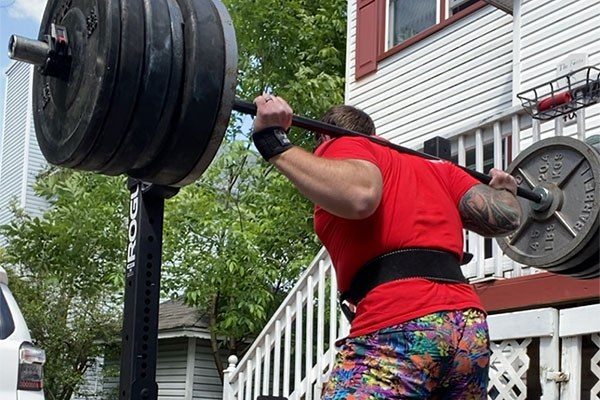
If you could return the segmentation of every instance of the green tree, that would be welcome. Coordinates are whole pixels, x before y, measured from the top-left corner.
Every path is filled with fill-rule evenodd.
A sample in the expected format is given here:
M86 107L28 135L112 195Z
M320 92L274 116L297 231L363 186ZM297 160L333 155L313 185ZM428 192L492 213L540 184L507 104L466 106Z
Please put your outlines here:
M34 342L46 351L47 359L45 367L45 395L48 400L69 400L81 381L91 359L103 354L103 344L119 337L124 279L127 195L124 179L63 170L55 170L38 179L35 190L50 202L50 208L38 219L15 209L15 218L11 224L1 229L8 242L0 260L10 274L11 288L28 323Z
M206 311L211 328L214 359L219 372L224 367L218 355L219 348L225 344L230 351L239 353L245 340L257 334L303 270L317 253L319 246L312 231L312 205L299 194L287 180L257 157L248 137L248 120L238 119L229 132L219 156L198 182L185 188L173 199L168 202L165 223L165 291L174 296L182 295L187 303ZM238 93L243 98L252 99L267 87L287 99L296 113L318 118L331 105L343 103L345 54L346 2L339 0L316 1L310 0L281 1L225 0L234 21L240 55ZM291 135L294 142L309 148L314 145L310 137L295 130Z

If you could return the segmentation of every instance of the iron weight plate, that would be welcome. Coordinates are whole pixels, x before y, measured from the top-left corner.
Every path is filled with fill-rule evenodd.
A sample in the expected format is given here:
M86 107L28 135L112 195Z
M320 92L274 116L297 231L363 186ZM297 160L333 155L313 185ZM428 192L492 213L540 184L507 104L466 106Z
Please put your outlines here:
M179 115L170 141L160 154L148 167L129 171L130 176L149 182L173 187L192 170L198 157L206 151L209 142L214 132L215 121L219 110L224 79L225 49L222 29L218 13L211 0L177 0L184 19L184 37L185 55L183 89Z
M519 185L527 188L544 187L554 194L554 202L547 211L535 211L535 203L518 197L524 213L525 220L517 231L508 237L498 239L499 245L510 258L520 263L540 268L556 266L567 261L582 251L598 230L598 222L600 187L598 183L600 172L600 161L594 148L578 140L567 137L554 137L537 142L518 155L507 171L516 178Z
M121 26L119 61L117 77L108 115L105 120L101 132L87 157L74 168L78 169L97 171L107 163L118 148L127 132L127 128L133 112L140 83L143 65L144 51L144 15L143 2L139 0L120 0L121 12L121 18L119 22Z
M171 52L171 58L170 73L167 92L164 97L160 118L152 138L148 143L145 149L141 152L132 168L142 168L146 166L156 158L162 148L164 147L171 136L172 127L177 107L181 99L181 82L183 78L184 45L183 32L183 19L178 6L174 0L167 0L168 12L168 16L170 20Z
M171 22L167 0L135 0L143 3L144 11L145 35L144 64L141 83L127 134L108 163L100 169L100 172L111 175L117 175L125 172L133 166L138 157L143 154L146 147L154 138L162 111L171 73L172 55L171 46Z
M72 59L69 81L42 75L36 71L33 76L32 95L33 114L37 139L42 153L51 164L68 167L72 167L87 156L88 152L96 139L101 133L101 129L109 108L116 75L116 66L118 61L121 18L118 0L51 0L46 6L38 37L42 41L45 34L49 33L51 24L55 23L66 27Z
M579 279L594 279L600 277L600 252L596 252L596 254L591 257L582 264L590 267L586 270L591 272L588 274L582 274L576 277Z
M547 271L575 277L581 276L583 270L587 268L582 265L589 260L592 255L598 252L598 248L599 232L597 231L596 233L583 249L575 254L568 260L555 266L545 268ZM586 272L582 274L586 275Z
M212 134L204 152L200 156L195 165L192 171L189 172L186 177L176 184L176 186L181 186L192 183L199 178L208 167L214 158L221 144L226 131L230 123L232 108L234 103L237 83L238 61L238 57L237 42L233 22L224 4L217 0L213 0L213 3L217 9L223 30L223 34L225 46L225 65L223 89L221 97L221 102Z

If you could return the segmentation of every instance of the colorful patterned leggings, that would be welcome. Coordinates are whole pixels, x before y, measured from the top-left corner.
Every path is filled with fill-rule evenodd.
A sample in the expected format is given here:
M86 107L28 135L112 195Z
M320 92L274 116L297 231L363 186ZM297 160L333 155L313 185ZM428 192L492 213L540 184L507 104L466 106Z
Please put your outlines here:
M403 399L481 400L487 398L488 371L490 354L488 330L484 312L473 309L438 312L366 335L343 339L330 378L323 391L323 400Z

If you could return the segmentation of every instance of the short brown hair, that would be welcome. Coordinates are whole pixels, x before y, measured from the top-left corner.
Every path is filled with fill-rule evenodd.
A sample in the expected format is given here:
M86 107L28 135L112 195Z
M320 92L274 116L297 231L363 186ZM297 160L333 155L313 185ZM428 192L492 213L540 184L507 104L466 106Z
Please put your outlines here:
M350 130L368 135L375 135L375 124L369 115L363 111L355 107L347 105L339 105L331 108L325 113L321 120L326 123ZM327 139L325 136L317 133L316 135L317 145Z

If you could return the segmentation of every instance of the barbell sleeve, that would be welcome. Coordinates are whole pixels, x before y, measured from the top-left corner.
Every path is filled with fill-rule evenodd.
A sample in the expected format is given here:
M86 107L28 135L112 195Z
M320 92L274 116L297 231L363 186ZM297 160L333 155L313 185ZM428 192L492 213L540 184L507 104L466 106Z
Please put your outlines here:
M334 136L349 136L362 137L376 143L393 149L402 153L409 154L432 160L441 160L440 158L402 146L398 145L376 136L372 136L346 129L320 121L301 116L293 115L292 120L292 126L293 126L319 133ZM254 116L256 115L257 111L256 105L250 102L235 98L233 109L238 112ZM539 194L527 189L518 187L517 190L517 196L527 199L536 203L541 203L543 199ZM456 164L455 165L484 184L489 184L491 180L490 176Z

